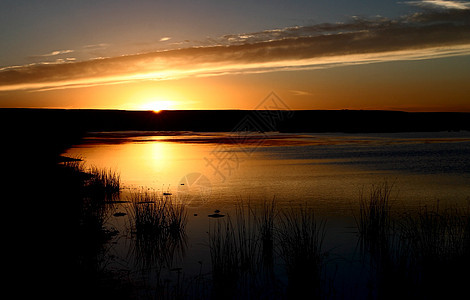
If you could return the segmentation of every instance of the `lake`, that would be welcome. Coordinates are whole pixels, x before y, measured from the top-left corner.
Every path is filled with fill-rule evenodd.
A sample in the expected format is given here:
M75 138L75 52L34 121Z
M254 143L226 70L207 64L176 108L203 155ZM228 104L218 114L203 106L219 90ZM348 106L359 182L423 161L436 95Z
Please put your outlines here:
M346 208L356 200L360 189L382 181L395 182L398 198L407 204L432 202L437 200L461 202L470 195L470 132L378 134L283 134L275 133L259 135L251 134L242 137L227 133L152 132L118 132L114 133L97 133L86 138L83 143L68 150L66 155L82 157L89 165L112 168L120 172L122 181L127 188L145 187L160 191L168 191L174 194L190 193L193 188L206 188L204 200L220 209L238 199L255 201L275 198L280 202L309 203L332 213Z
M465 207L470 202L470 132L458 132L359 134L301 134L249 132L97 132L88 135L80 144L68 149L65 155L82 158L87 164L119 171L122 182L121 202L111 211L123 213L107 217L107 226L120 231L110 246L114 258L109 267L121 270L123 265L133 268L137 263L131 253L133 236L127 218L121 216L129 212L129 203L125 202L136 191L149 191L174 198L186 207L188 215L184 251L166 270L168 280L180 281L180 269L189 278L211 273L211 258L209 247L208 231L216 224L236 215L235 207L241 202L256 207L274 200L277 208L311 207L318 218L325 221L325 238L323 244L330 258L325 272L334 277L334 288L348 294L354 289L356 297L360 298L366 294L368 276L357 276L364 273L358 258L358 250L356 220L361 193L367 195L372 188L386 182L393 187L390 196L394 210L405 212L415 210L419 207L440 205ZM147 275L139 278L149 284L159 275ZM209 218L216 210L225 217Z

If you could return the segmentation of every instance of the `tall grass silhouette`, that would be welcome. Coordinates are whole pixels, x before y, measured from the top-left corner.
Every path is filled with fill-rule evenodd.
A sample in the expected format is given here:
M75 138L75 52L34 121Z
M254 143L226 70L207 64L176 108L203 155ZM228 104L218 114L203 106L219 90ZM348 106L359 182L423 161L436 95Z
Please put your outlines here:
M171 266L174 256L184 252L186 235L185 228L187 221L187 213L183 204L179 204L169 196L164 196L154 192L134 192L129 196L130 204L128 211L129 219L134 237L134 252L136 259L143 268L160 268L164 266Z
M470 204L466 207L448 207L444 209L438 203L433 206L422 206L416 210L403 212L394 212L390 203L390 197L393 185L385 183L378 185L373 185L369 197L361 196L359 207L360 213L356 220L359 235L358 239L362 251L371 259L367 262L370 266L374 279L370 286L376 285L375 295L379 298L392 299L398 297L423 297L427 299L443 298L457 296L461 293L466 293L466 271L470 266L470 232Z
M87 181L86 186L90 194L96 197L107 200L112 200L116 199L120 192L121 182L120 174L116 171L112 169L103 168L99 168L95 166L91 166L86 172L91 175Z
M323 295L321 290L324 253L322 247L325 234L325 221L317 219L312 208L295 208L282 212L279 227L279 233L280 255L284 262L288 280L287 293L287 298L296 299L304 297L318 299Z
M261 248L259 232L259 227L252 206L240 202L235 211L235 216L234 220L230 214L224 218L215 220L215 224L212 224L209 231L209 244L212 266L213 296L217 299L231 297L241 298L252 297L254 293L262 292L259 289L260 262Z
M213 294L216 299L223 298L234 298L250 299L267 298L272 299L285 297L292 298L299 296L320 297L322 293L322 273L325 253L322 248L325 231L325 222L317 220L313 210L301 207L283 212L277 209L274 202L265 204L260 208L256 208L250 205L239 205L234 219L229 215L224 219L217 219L209 232L209 242L212 264Z
M373 252L383 250L387 247L393 229L393 225L391 217L391 193L394 185L387 182L383 183L374 185L370 188L368 196L363 189L361 192L359 202L359 214L355 218L359 234L359 239L361 247L370 248Z
M468 271L470 264L470 250L469 246L470 240L470 205L466 208L452 207L442 208L438 203L433 207L424 206L414 213L408 213L401 219L401 232L402 238L407 244L412 263L412 270L415 280L416 289L423 295L430 298L445 297L457 297L463 293L468 293L467 287Z
M114 200L120 195L121 187L121 179L119 171L109 168L101 168L93 165L89 166L83 161L81 157L76 157L66 161L62 164L67 173L67 175L71 177L71 180L75 180L80 183L81 187L80 188L85 195L83 196L92 197L96 200Z

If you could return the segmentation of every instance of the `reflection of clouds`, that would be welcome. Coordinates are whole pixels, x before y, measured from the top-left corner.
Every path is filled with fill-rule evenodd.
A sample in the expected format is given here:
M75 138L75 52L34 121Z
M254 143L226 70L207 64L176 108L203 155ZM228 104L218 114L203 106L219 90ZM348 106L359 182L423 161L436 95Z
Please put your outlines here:
M209 46L184 48L78 62L58 61L54 64L34 64L0 69L0 90L69 88L144 80L164 80L181 78L191 76L210 76L228 74L266 72L278 70L306 68L324 68L347 64L359 64L394 60L421 59L470 54L470 9L452 9L425 12L395 19L379 18L370 20L357 18L348 23L324 24L290 27L259 32L225 36L217 40L213 40ZM66 54L64 49L50 53ZM107 47L107 44L99 44L95 47Z

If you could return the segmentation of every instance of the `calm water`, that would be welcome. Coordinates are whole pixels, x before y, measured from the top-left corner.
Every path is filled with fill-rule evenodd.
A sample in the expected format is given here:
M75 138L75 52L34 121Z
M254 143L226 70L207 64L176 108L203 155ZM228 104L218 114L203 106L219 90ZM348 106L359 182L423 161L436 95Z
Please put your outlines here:
M210 224L218 221L207 217L216 209L224 213L233 213L234 205L240 201L258 203L275 199L278 206L308 205L314 207L318 215L327 220L327 232L324 245L325 249L334 249L334 254L343 272L335 277L339 285L351 284L351 278L356 278L360 268L352 262L357 249L357 240L353 212L357 207L361 190L386 181L394 184L393 197L395 208L408 210L424 204L444 203L466 205L470 198L470 132L375 134L245 134L174 132L119 132L90 134L81 145L77 145L67 151L66 155L83 158L88 165L111 168L120 172L124 188L122 195L124 200L129 191L143 189L169 193L186 204L188 210L187 243L186 254L175 264L187 273L210 272L210 257L207 244L207 232ZM114 243L113 253L122 260L116 264L120 269L124 261L129 264L130 233L125 230L126 218L109 217L109 226L119 229L121 234ZM116 211L126 211L125 204Z
M160 191L167 191L186 198L192 206L211 205L221 210L239 199L254 201L276 198L279 203L307 203L332 214L350 207L351 203L357 201L360 189L382 181L395 182L396 199L407 205L440 201L462 202L470 196L470 132L448 133L360 134L355 135L329 134L252 134L244 136L236 136L225 133L184 133L180 132L164 133L98 133L90 136L82 144L68 150L67 155L80 156L90 165L112 168L120 172L125 187L132 188L144 187Z

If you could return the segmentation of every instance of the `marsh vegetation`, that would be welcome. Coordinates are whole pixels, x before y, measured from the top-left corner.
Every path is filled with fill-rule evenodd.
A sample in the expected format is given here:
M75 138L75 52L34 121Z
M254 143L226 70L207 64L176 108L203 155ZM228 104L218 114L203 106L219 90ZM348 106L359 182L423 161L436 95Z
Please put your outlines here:
M359 218L356 218L360 248L365 264L369 265L371 270L370 289L370 294L379 299L395 299L405 295L409 297L429 299L439 299L467 294L465 272L470 266L470 250L469 246L470 238L470 201L466 205L442 207L439 201L433 206L423 205L412 211L402 211L393 206L391 197L392 185L383 182L383 184L371 186L369 198L361 197L359 207Z
M119 173L112 170L86 166L83 161L76 160L62 164L71 181L75 181L74 197L77 210L77 257L79 274L86 291L84 295L118 295L122 298L155 299L296 299L303 296L312 299L359 299L365 296L375 299L390 299L400 297L408 297L432 299L466 292L466 271L470 266L470 204L461 207L445 206L438 202L433 206L422 206L412 211L398 209L393 197L396 185L384 182L363 189L356 203L354 217L356 224L355 234L357 238L359 263L365 270L365 293L351 293L335 283L335 274L342 271L333 258L335 248L325 248L324 241L329 234L328 220L318 216L314 207L303 204L280 207L275 200L260 203L240 202L223 217L209 219L206 238L203 242L209 254L209 267L204 270L201 260L199 271L185 274L183 259L193 254L188 251L188 208L174 196L148 190L132 190L123 197ZM118 261L112 249L118 236L126 236L129 251L126 255L127 266L119 259L120 271L108 267ZM125 209L125 213L115 214L124 217L125 228L118 229L110 225L109 219L116 211L116 204ZM332 265L336 266L335 272L330 272Z

